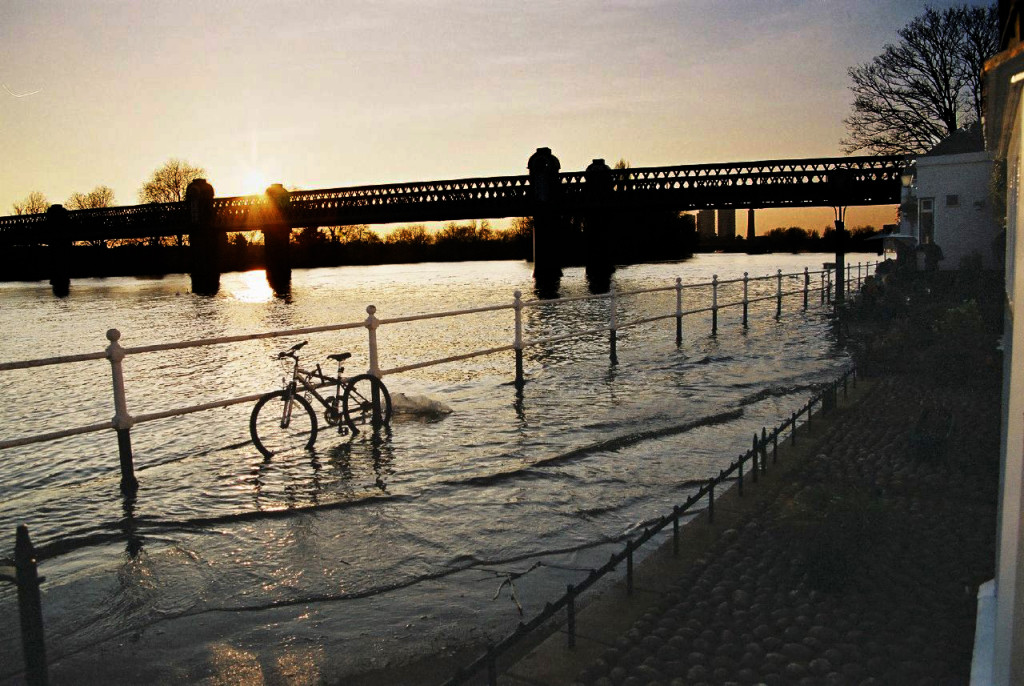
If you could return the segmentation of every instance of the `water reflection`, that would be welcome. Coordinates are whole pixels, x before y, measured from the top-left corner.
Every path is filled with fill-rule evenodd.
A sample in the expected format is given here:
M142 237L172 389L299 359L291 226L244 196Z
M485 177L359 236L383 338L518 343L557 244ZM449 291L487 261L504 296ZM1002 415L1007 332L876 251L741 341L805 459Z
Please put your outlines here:
M253 270L239 274L235 278L224 284L224 289L229 297L242 302L251 303L262 303L269 302L274 294L263 270Z
M353 470L353 458L368 457L373 477L373 487L388 495L387 478L393 474L394 449L390 427L385 427L382 431L374 432L365 440L352 440L332 448L329 453L331 463L341 478L340 484L346 492L351 493L356 474L361 465L357 465Z

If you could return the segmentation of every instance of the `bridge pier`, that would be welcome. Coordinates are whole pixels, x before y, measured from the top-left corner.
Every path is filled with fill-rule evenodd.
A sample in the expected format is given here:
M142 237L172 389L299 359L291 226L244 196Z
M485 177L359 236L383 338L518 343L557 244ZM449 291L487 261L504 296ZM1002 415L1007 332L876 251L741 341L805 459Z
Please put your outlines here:
M290 243L291 227L287 220L291 194L280 184L274 184L266 189L266 195L269 201L265 215L262 219L262 231L264 242L264 257L267 281L276 296L283 297L290 293L291 272L290 251Z
M585 188L588 210L584 220L585 254L585 268L589 291L594 294L605 293L609 291L615 268L611 250L610 241L613 225L618 216L610 211L610 201L614 186L611 171L603 159L594 159L585 171Z
M530 204L533 214L533 254L535 287L540 297L557 297L562 273L563 252L560 207L561 192L559 177L560 163L548 147L541 147L528 160L530 184Z
M747 221L747 228L746 241L754 241L756 237L755 216L755 212L754 208L748 208Z
M186 189L185 200L189 214L188 223L191 263L191 282L192 292L201 295L215 295L219 289L221 244L225 242L226 236L223 232L217 231L213 224L213 208L214 188L204 179L194 179Z
M59 203L48 208L46 224L48 245L48 271L50 275L50 283L53 294L58 297L66 297L70 290L70 253L71 243L68 218L68 211Z

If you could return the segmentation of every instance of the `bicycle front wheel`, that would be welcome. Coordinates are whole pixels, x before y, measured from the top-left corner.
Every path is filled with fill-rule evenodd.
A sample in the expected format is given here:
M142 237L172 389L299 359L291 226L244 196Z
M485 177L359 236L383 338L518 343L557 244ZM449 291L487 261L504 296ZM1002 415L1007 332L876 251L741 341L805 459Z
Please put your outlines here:
M368 374L361 374L350 379L345 388L342 398L343 417L346 423L353 432L357 432L366 427L371 427L376 430L390 423L392 415L392 405L390 395L383 383L378 377Z
M282 390L264 395L257 402L252 411L250 419L250 432L252 440L257 449L266 457L289 450L300 449L310 449L315 442L318 429L316 416L310 404L304 397Z

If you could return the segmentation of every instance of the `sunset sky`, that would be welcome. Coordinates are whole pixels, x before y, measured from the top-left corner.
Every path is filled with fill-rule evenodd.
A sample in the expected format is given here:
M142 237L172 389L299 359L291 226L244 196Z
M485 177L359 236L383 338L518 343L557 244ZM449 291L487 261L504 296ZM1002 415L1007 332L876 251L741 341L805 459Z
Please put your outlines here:
M10 205L38 189L54 204L104 183L115 190L117 204L136 204L139 186L168 158L177 157L203 167L218 196L260 192L271 182L306 188L526 173L526 161L537 146L550 146L565 170L584 169L595 156L645 166L838 155L851 100L846 69L870 59L896 38L894 31L925 9L924 1L790 0L637 0L616 2L455 0L351 2L287 1L3 0L0 13L0 215L14 213ZM795 212L759 212L758 232L793 224L819 230L832 220L831 209ZM894 208L851 208L846 219L850 227L893 222ZM939 9L955 3L927 2Z

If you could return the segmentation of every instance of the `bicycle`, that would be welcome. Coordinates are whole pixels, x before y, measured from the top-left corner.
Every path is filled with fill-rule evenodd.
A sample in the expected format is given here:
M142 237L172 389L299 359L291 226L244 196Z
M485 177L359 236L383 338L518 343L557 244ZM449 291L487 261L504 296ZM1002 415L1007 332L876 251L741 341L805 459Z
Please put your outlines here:
M337 376L324 375L318 363L313 371L300 368L298 352L308 341L304 341L272 358L279 360L292 359L291 380L283 379L285 388L262 395L257 401L250 416L250 434L255 447L267 458L282 451L301 447L308 450L314 445L318 434L318 417L307 397L315 398L324 408L323 416L328 426L337 426L342 435L359 433L360 429L369 426L375 431L389 424L392 416L392 405L389 392L381 380L372 374L361 374L347 378L343 376L343 362L352 356L347 352L328 355L328 359L336 361L338 365ZM317 390L328 386L333 387L332 393L321 395Z

